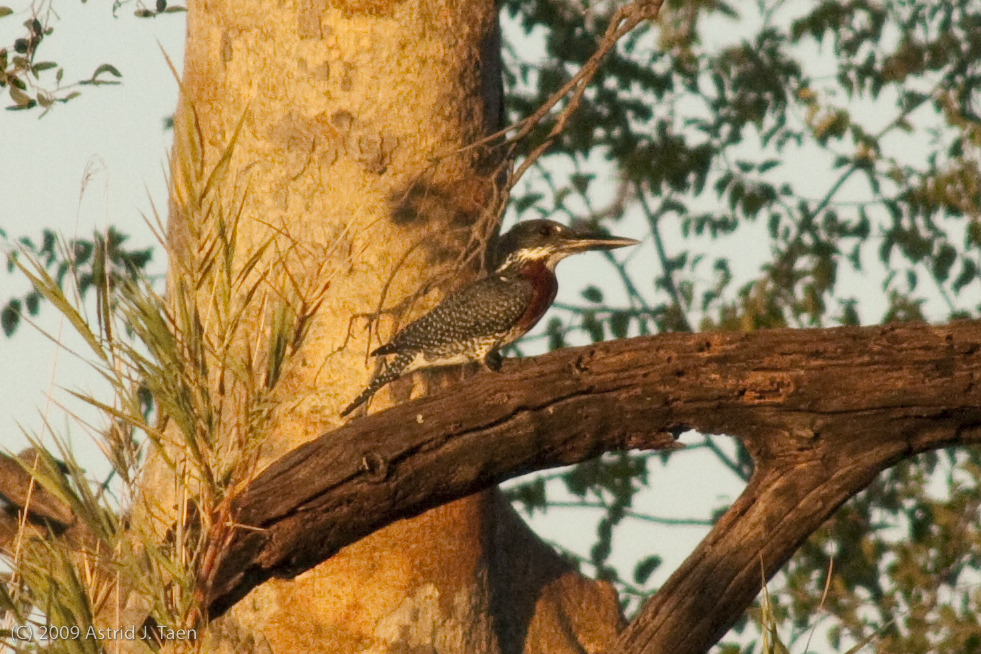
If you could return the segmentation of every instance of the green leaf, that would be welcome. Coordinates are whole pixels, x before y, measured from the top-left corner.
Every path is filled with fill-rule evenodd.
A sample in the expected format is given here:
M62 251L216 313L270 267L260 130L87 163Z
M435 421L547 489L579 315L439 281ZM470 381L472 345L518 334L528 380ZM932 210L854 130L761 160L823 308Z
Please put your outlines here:
M506 497L511 503L519 502L523 505L525 510L529 515L533 514L536 509L543 510L547 509L547 497L545 480L540 477L526 483L522 484L506 491Z
M950 271L956 260L957 254L956 250L948 244L943 244L933 263L933 268L934 276L941 282L945 282L949 276Z
M562 323L560 319L552 317L549 321L546 328L546 332L549 340L549 351L565 347L565 342Z
M21 302L17 299L12 299L7 304L0 312L0 322L5 336L11 336L14 332L19 324L21 313Z
M584 194L588 189L589 183L594 179L595 175L591 175L578 173L572 175L570 180L573 186L579 194Z
M630 314L626 312L618 311L611 314L610 325L611 334L616 338L621 339L627 337L630 321Z
M25 303L29 314L33 316L37 315L39 311L41 295L36 291L33 291L26 296L25 297Z
M8 7L4 6L0 6L0 18L2 18L13 13L13 10Z
M634 570L634 582L640 585L646 584L651 575L662 563L662 557L655 555L651 555L639 561Z
M602 323L598 321L594 312L592 311L583 312L582 321L582 328L589 334L592 341L597 342L604 340L604 331Z
M855 326L860 325L860 317L857 311L857 300L849 300L847 301L841 301L842 307L842 316L840 320L842 325L846 325Z
M9 94L11 98L16 104L19 107L28 107L32 101L30 97L19 88L12 84L9 88Z
M970 259L963 259L961 272L953 284L953 289L957 294L967 285L977 278L978 272L977 265Z
M541 200L543 196L537 193L530 193L516 199L513 203L514 207L519 214L522 213Z
M113 66L109 64L102 64L96 69L91 78L93 80L103 73L108 73L112 75L117 78L121 78L122 76L120 72Z

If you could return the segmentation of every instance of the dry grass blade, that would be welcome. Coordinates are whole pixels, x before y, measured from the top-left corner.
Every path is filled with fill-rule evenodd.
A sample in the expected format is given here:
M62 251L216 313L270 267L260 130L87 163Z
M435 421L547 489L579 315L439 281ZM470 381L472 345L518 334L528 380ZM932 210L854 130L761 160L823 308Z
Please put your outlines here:
M103 362L108 363L109 359L106 353L101 340L89 327L88 323L67 298L55 279L50 276L42 264L29 257L26 252L22 250L21 254L30 261L33 272L25 266L17 256L10 257L17 269L27 277L36 290L44 296L71 324L92 350Z
M209 173L205 171L204 141L190 142L174 166L179 210L190 226L186 254L172 266L166 298L142 278L115 284L107 281L107 252L96 252L97 323L89 324L77 297L69 299L41 264L22 251L12 258L18 268L83 338L96 355L87 359L111 385L111 400L67 391L101 413L107 426L93 431L114 472L101 483L87 478L67 446L67 437L56 438L56 454L65 460L64 467L36 441L41 456L31 473L39 486L67 507L85 539L43 539L31 534L9 582L0 586L0 608L19 626L41 614L49 624L81 629L140 624L146 619L175 629L193 626L202 614L197 603L231 529L229 519L212 522L254 472L257 453L266 431L271 394L306 333L306 325L328 286L308 302L297 289L286 256L270 256L276 236L249 252L239 251L239 222L245 214L245 196L223 206L221 198L247 111ZM181 510L177 514L161 499L138 491L145 449L163 469L172 471ZM49 643L45 651L97 652L104 646L98 637ZM186 138L201 137L193 107L185 107ZM0 647L16 648L10 638L0 635ZM275 326L271 337L262 326L267 319ZM256 361L255 352L269 353L269 361ZM232 393L246 401L233 403L225 399Z
M207 181L201 191L200 197L207 197L216 187L222 183L227 173L235 145L241 133L242 128L248 115L249 108L247 105L238 122L230 140L213 169Z
M762 582L760 616L760 624L762 641L761 650L762 654L789 654L789 650L781 640L777 632L778 620L767 588L765 575L761 566Z

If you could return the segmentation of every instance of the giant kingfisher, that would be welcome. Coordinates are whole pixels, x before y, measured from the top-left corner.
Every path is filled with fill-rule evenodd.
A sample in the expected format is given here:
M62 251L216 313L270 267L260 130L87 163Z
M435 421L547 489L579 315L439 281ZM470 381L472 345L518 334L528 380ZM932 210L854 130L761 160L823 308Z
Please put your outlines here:
M570 255L595 250L608 250L638 244L634 239L604 236L568 227L549 220L532 220L519 223L500 239L495 250L496 267L493 272L451 293L429 312L406 326L387 343L371 352L373 356L394 355L363 391L340 415L345 416L364 403L385 385L415 370L479 362L487 369L498 369L500 365L499 350L524 335L540 320L556 297L558 285L554 270L558 262Z

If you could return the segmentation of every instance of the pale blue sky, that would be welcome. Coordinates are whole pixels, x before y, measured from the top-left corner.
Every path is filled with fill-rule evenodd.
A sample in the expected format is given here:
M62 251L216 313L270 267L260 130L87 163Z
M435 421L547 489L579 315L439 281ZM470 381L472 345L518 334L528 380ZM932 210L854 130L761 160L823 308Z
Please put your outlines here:
M67 0L58 3L49 13L47 2L33 5L54 31L44 41L38 60L54 60L65 68L63 83L88 78L102 63L111 63L122 73L121 86L81 87L82 95L66 104L59 104L41 119L39 111L17 112L0 110L0 224L10 238L39 236L43 228L50 228L66 237L88 237L114 223L131 236L131 244L148 247L154 239L140 216L150 213L151 201L166 210L165 169L170 137L163 129L164 119L174 111L177 86L161 52L166 51L179 69L183 58L184 14L151 19L134 18L135 3L122 6L113 19L108 3ZM0 445L16 450L22 446L18 424L35 432L41 427L47 392L53 384L84 391L97 380L91 372L25 324L13 339L0 338L0 368L6 372L0 386ZM24 21L31 17L31 5L20 0L4 0L16 13L0 20L0 44L22 35ZM0 272L3 300L28 288L22 280ZM43 329L57 334L60 323L49 306L41 314ZM165 262L158 252L151 269L162 273ZM56 412L48 414L58 428L66 423ZM53 70L41 79L54 85ZM66 327L64 334L69 344L73 342ZM65 400L65 393L56 393L55 399ZM3 106L10 104L4 93Z

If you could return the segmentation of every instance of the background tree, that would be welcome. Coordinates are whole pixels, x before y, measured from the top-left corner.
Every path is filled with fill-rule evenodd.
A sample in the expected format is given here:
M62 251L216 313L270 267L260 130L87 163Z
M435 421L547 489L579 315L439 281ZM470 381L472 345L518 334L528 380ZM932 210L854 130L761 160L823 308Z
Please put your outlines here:
M515 212L604 219L630 214L644 217L661 270L639 272L656 281L654 291L632 268L623 268L621 292L591 288L547 326L550 344L674 330L795 326L974 316L978 309L977 249L978 217L976 81L979 46L977 10L966 2L938 6L887 4L760 5L756 9L691 3L668 8L658 32L641 27L611 53L581 100L580 110L552 141L551 153L530 165L528 183L512 191ZM786 595L774 594L774 612L795 624L794 637L809 634L833 552L836 565L825 604L836 617L829 632L843 649L872 635L898 651L970 650L977 638L971 576L977 497L974 453L960 450L899 466L882 476L811 541L785 573ZM519 23L550 55L543 63L519 59L526 43L504 49L512 119L524 119L573 76L593 52L611 8L575 9L564 3L522 3L506 7L506 26ZM634 512L635 496L654 457L624 454L586 464L557 479L584 504L603 506L596 544L586 562L634 596L650 592L643 584L658 559L640 561L630 584L609 563L615 528ZM479 215L495 192L466 190L463 212L441 178L386 199L387 211L400 217ZM347 130L364 117L347 109L349 116L326 115L325 143L341 142L358 167L388 172L382 136L358 133L353 147ZM339 165L289 119L285 150L272 160L287 170L296 150L296 173L315 160L334 171ZM707 436L701 445L744 478L750 473L748 458ZM543 506L557 486L535 481L510 491L530 510ZM211 143L211 156L219 159L245 109L223 118L225 138ZM348 360L349 352L329 359L331 383L361 367ZM518 143L532 154L554 126L545 122ZM496 155L488 152L477 176L493 190ZM392 299L411 296L421 280L408 280L388 292ZM292 201L296 190L292 182L279 184L280 209ZM189 164L205 171L221 169L203 155ZM277 242L276 263L299 256ZM732 39L718 35L734 25L747 29ZM602 304L611 292L627 300L619 304ZM312 212L320 216L333 210L314 201ZM832 172L826 179L812 173L822 163ZM352 63L341 61L353 89ZM244 155L237 140L231 160ZM244 252L265 244L259 236ZM747 239L770 248L746 248ZM288 233L290 243L307 240Z

